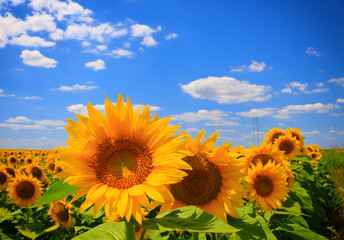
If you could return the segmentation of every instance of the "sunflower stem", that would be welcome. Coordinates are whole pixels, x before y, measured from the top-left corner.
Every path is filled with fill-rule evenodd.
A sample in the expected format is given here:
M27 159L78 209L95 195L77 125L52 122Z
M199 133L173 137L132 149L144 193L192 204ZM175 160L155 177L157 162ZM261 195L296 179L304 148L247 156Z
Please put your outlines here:
M140 236L139 240L144 240L144 236L147 230L146 228L143 228L143 230Z
M135 239L135 228L133 224L125 222L125 233L126 239Z
M195 240L199 240L199 233L197 232L193 232L192 234L193 238L191 239Z

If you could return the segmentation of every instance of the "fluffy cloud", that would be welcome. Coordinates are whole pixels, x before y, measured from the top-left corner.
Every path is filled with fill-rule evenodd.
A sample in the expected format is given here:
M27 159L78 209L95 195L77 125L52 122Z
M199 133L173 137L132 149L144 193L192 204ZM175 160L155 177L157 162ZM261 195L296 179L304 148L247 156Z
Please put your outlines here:
M25 97L17 97L17 99L26 100L42 100L42 98L37 96L27 96Z
M342 78L333 78L329 80L328 79L328 83L334 83L339 85L343 87L344 87L344 77L340 77Z
M267 66L265 62L261 61L262 62L256 62L258 61L251 60L252 63L248 66L246 65L242 65L238 67L234 68L233 68L229 71L234 72L242 72L246 71L255 72L262 72Z
M122 49L115 49L117 50L112 50L110 54L110 56L115 57L113 58L118 58L125 57L130 58L132 57L134 53L128 50Z
M12 130L29 129L38 129L42 130L47 128L46 127L38 124L33 125L21 124L5 123L0 123L0 127L2 127L11 128Z
M64 121L58 120L40 120L38 121L34 121L35 123L39 125L50 126L62 126L66 124Z
M168 34L165 38L167 40L169 40L178 38L178 34L176 33L172 33Z
M62 86L56 89L51 89L51 90L68 91L78 92L79 91L87 91L91 90L98 89L98 86L85 84L84 85L76 84L72 86Z
M250 82L246 81L240 81L230 77L209 77L207 78L199 79L189 83L185 85L181 85L182 90L190 95L194 98L207 99L213 100L219 103L238 103L252 101L260 102L261 101L265 101L271 98L271 95L266 94L271 91L271 87L262 85L251 84Z
M276 112L277 108L272 108L266 107L268 108L254 109L253 109L249 111L241 112L237 113L237 115L248 117L258 117L269 116L273 116Z
M31 37L25 34L24 34L19 37L13 37L11 41L9 43L13 45L18 45L26 47L50 47L55 46L56 43L55 42L47 41L40 37Z
M306 51L305 52L307 55L311 55L320 57L321 56L315 49L314 51L314 47L308 47Z
M149 26L142 24L133 24L131 27L132 32L132 36L135 37L142 37L149 36L154 33L161 31L161 26L159 26L155 29L149 27Z
M190 123L202 121L211 121L205 124L208 126L234 126L239 125L239 123L226 120L225 117L228 117L229 115L228 113L218 110L210 110L212 111L204 110L200 110L196 112L187 112L180 114L174 115L172 116L172 120L178 121L182 121Z
M343 98L339 98L335 101L339 103L344 103L344 99Z
M103 70L107 67L105 67L105 62L103 60L99 59L98 59L95 61L85 63L85 66L89 68L91 68L95 71Z
M152 36L145 36L143 39L142 43L141 41L140 43L145 46L148 47L154 46L158 44Z
M10 94L6 93L4 89L0 89L0 97L14 97L15 95L14 94Z
M308 85L308 83L302 83L295 81L288 83L287 85L286 83L286 88L282 89L281 92L281 93L285 93L296 94L301 93L308 94L313 93L328 92L329 90L329 88L324 88L323 86L325 85L322 83L316 83L316 85L318 88L311 90L311 91L307 89Z
M4 122L15 123L24 123L31 122L31 120L26 117L22 116L18 116L14 118L11 117Z
M55 68L57 63L59 63L55 60L47 57L45 57L37 50L29 51L31 50L23 50L20 56L23 59L23 63L30 66L38 67L51 68Z

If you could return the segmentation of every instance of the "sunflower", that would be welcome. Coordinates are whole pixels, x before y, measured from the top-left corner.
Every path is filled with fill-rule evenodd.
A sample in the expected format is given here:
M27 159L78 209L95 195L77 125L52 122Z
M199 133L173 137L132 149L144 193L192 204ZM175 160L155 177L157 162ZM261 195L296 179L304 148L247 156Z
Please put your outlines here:
M300 130L296 128L290 128L290 127L284 131L284 133L285 135L289 133L293 136L291 137L295 137L299 142L300 149L302 149L302 148L304 144L304 138L301 133L301 130Z
M265 138L266 144L272 144L281 136L285 134L283 132L282 129L279 128L281 127L277 127L277 128L270 129L269 132L266 133Z
M34 178L22 175L19 175L10 182L8 186L8 195L16 205L20 207L27 206L31 205L37 202L40 198L42 193L41 186L38 180Z
M89 103L88 108L89 117L76 114L80 122L68 119L69 124L66 128L71 140L66 141L69 147L59 147L61 160L59 164L63 170L55 176L70 184L81 188L73 197L72 201L86 195L86 199L80 207L80 213L94 204L94 216L103 205L106 211L112 212L114 208L120 215L129 221L132 215L140 224L142 220L142 211L141 207L149 204L147 196L151 199L162 203L168 200L173 200L171 195L168 191L166 185L176 183L182 180L187 174L179 169L190 169L189 165L182 160L184 156L182 149L184 144L179 135L173 135L179 126L168 127L171 117L151 120L149 104L144 109L140 115L140 107L134 112L129 97L125 105L122 95L120 93L115 107L106 96L105 107L105 117Z
M9 182L11 177L4 169L0 169L0 189L1 191L5 190Z
M14 178L16 177L16 171L13 167L7 166L6 165L5 170L6 172Z
M33 164L28 165L26 170L27 174L37 179L42 182L46 181L47 179L46 175L42 167L38 165L33 163Z
M319 152L309 152L308 155L312 160L318 160L322 158L322 154Z
M63 227L67 229L73 227L72 216L72 212L71 210L72 206L70 203L66 203L66 198L63 199L52 203L51 202L50 207L48 213L48 214L52 216L52 218L55 222L56 226L57 225L61 223Z
M25 162L26 164L30 164L34 162L34 158L35 159L33 155L29 155L25 157Z
M256 165L252 165L248 170L248 175L246 179L249 192L249 201L253 202L257 199L256 205L260 205L263 211L269 210L270 212L277 207L281 207L282 205L281 201L285 200L288 193L289 189L285 180L287 176L284 168L279 164L276 165L275 162L270 161L264 165L259 161Z
M46 162L45 167L47 169L48 173L53 174L55 171L56 166L55 163L55 158L53 157L49 157L51 158L48 158Z
M280 151L284 151L284 157L289 160L293 159L300 151L300 145L298 140L290 134L286 134L279 137L275 142L273 146L274 147L275 147Z
M7 157L7 162L8 166L15 166L18 162L18 161L16 157L17 156L11 155Z
M229 142L214 149L218 135L217 131L202 143L201 142L204 136L204 129L193 140L191 136L182 131L187 144L185 148L189 153L182 159L192 166L192 170L186 170L188 175L184 180L179 183L169 185L171 192L175 199L174 203L167 204L162 206L161 212L189 205L194 205L211 214L213 214L227 222L226 213L235 217L240 217L234 207L239 207L242 202L246 192L244 188L240 183L244 176L243 168L244 162L236 158L238 154L231 155L227 153L231 145Z
M315 144L311 144L307 147L311 148L309 150L312 152L320 152L321 148L321 147Z

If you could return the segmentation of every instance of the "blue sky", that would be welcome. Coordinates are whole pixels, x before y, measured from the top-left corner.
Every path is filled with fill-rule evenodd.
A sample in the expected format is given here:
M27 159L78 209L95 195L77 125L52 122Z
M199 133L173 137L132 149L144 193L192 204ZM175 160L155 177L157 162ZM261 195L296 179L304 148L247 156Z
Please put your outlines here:
M269 129L280 126L283 130L289 127L299 128L305 137L305 144L318 144L323 147L344 143L344 2L339 0L327 1L236 1L128 0L108 1L16 0L8 1L0 0L0 148L51 148L64 145L69 138L64 127L67 118L76 119L75 113L87 114L86 107L88 100L102 112L104 108L104 93L115 103L119 93L130 97L133 104L150 104L152 112L157 112L160 117L172 116L171 124L179 126L194 137L202 128L209 137L214 131L219 130L218 144L230 141L234 146L241 145L248 148L250 142L257 144L257 139L253 139L253 118L258 116L258 132L260 142Z

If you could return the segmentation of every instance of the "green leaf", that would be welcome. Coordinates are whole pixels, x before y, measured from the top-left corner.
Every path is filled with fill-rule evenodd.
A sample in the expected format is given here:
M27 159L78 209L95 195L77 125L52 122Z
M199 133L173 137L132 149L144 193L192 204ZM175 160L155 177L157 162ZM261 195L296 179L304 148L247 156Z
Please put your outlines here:
M294 187L290 189L290 197L297 201L301 204L301 207L310 211L314 211L313 210L312 200L306 189L302 188L298 183L294 183Z
M6 220L11 219L14 215L22 213L22 212L19 208L17 211L11 212L9 211L5 208L0 208L0 223Z
M98 239L117 240L126 240L126 234L127 224L129 223L123 222L109 222L102 224L72 239L77 240L93 240Z
M227 233L231 233L236 232L240 230L226 223L222 220L213 215L209 214L194 206L188 206L175 209L170 211L159 215L154 218L148 220L144 220L141 227L152 230L159 230L160 232L176 230L186 231L193 232L200 232Z
M3 240L12 240L12 239L3 233L1 229L0 230L0 239Z
M60 180L49 187L48 191L44 194L38 202L28 208L32 208L37 207L54 202L60 200L74 193L81 188L73 186L67 183L63 183L64 180Z
M258 215L256 217L261 224L261 226L263 229L266 235L267 239L268 240L277 240L276 236L274 235L269 227L268 223L266 222L264 218Z
M307 228L301 226L301 225L293 223L284 223L280 225L276 230L282 230L293 234L301 237L308 240L326 240L327 238L323 236L318 234Z
M18 227L17 226L18 231L23 235L26 237L30 238L31 239L36 239L39 235L39 234L33 231L29 228L26 228L22 226Z

